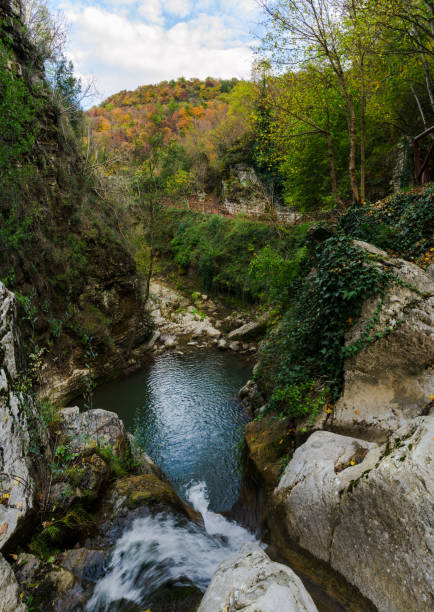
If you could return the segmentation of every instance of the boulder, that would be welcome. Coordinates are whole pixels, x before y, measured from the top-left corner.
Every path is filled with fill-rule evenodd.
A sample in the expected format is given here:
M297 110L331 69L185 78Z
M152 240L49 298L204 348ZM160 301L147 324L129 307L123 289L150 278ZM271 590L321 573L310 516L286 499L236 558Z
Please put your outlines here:
M416 419L397 432L387 443L381 445L324 431L315 432L295 453L273 495L269 524L273 543L283 552L295 542L318 558L326 562L354 585L383 612L405 612L409 610L427 610L432 608L434 567L433 562L434 539L433 535L434 513L433 501L434 481L431 450L434 437L434 415Z
M345 362L344 385L343 395L337 404L332 421L332 429L339 433L379 441L383 441L392 433L416 416L424 414L430 397L434 392L434 295L434 282L430 275L417 266L403 260L389 257L385 252L366 243L356 241L357 245L370 253L378 267L391 271L400 281L391 285L384 298L375 327L369 332L372 337L379 335L379 339L369 344ZM376 313L380 301L379 297L365 301L359 319L349 331L346 338L347 345L357 342ZM390 333L382 334L389 329Z
M258 387L254 380L249 380L239 391L238 395L245 407L254 412L260 408L265 405L265 400L258 388Z
M271 561L264 551L254 544L245 544L239 553L233 554L218 567L199 607L198 612L233 612L240 610L247 612L315 612L317 608L297 575L289 567Z
M69 474L69 481L55 481L50 488L49 497L49 502L50 506L53 510L65 510L75 502L81 499L92 499L96 498L102 487L107 481L110 474L110 469L107 463L100 457L96 453L83 457L75 467L74 472Z
M254 465L257 471L260 475L266 487L270 492L276 487L282 472L282 461L284 454L284 449L283 444L285 436L291 425L291 420L288 418L282 420L276 419L269 415L265 415L261 420L253 420L246 425L245 432L245 441L247 446L249 459Z
M231 341L240 341L244 342L259 339L265 334L269 320L269 315L265 314L260 317L256 320L245 324L238 328L230 332L227 337Z
M100 409L95 409L83 412L77 407L63 408L59 413L60 421L60 426L63 436L67 439L69 448L72 453L83 454L89 454L97 447L109 447L115 456L124 457L130 449L128 437L125 427L121 419L115 413Z
M38 413L31 397L22 387L18 390L19 375L22 368L22 356L20 350L20 341L17 325L17 310L15 297L0 281L0 551L4 547L30 514L34 505L34 487L32 463L30 456L30 444L37 445L43 433Z
M20 590L14 574L11 568L2 555L0 553L0 591L1 595L0 600L0 612L26 612L27 608L21 600L20 595Z
M227 341L223 338L222 337L219 341L218 339L217 347L218 349L223 350L227 350L228 346L228 345Z
M130 511L146 506L157 511L173 511L182 514L195 521L201 522L200 514L196 512L179 497L169 482L161 480L154 474L144 474L136 476L129 476L122 478L116 480L106 495L104 514L111 519L125 515Z

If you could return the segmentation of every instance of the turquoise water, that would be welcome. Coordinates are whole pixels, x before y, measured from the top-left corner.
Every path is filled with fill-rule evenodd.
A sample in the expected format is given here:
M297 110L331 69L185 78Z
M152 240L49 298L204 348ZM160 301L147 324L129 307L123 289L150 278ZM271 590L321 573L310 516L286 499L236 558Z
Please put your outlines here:
M159 357L142 370L128 377L108 383L95 390L92 407L116 412L123 420L128 430L139 434L146 451L163 470L180 495L185 496L186 487L192 482L206 482L211 510L220 511L229 510L238 497L241 478L239 445L244 426L249 420L248 415L237 399L236 394L249 378L251 370L249 365L240 356L224 352L211 350L182 355L167 354Z

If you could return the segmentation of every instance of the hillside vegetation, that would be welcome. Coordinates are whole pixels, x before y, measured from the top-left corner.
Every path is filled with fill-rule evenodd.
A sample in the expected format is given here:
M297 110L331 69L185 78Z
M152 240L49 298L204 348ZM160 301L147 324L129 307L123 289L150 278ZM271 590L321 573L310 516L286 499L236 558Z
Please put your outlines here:
M203 192L221 194L223 180L228 178L230 168L240 163L253 167L263 183L264 199L300 209L314 211L383 198L394 189L404 188L414 183L412 139L434 123L432 5L424 0L386 2L375 0L355 2L319 0L265 1L261 3L265 18L262 40L251 81L187 80L183 78L116 94L88 112L90 141L89 146L98 161L110 158L118 171L171 176L165 183L165 197L186 197ZM428 138L421 142L421 156L428 151L430 143Z
M142 305L136 281L136 266L117 227L111 203L98 196L96 188L99 182L82 151L81 142L83 115L80 106L81 83L74 78L72 65L42 45L32 40L31 31L11 12L8 2L0 12L0 177L2 188L0 192L0 280L16 293L21 309L22 327L31 353L38 362L42 354L64 374L71 367L83 367L99 355L111 354L128 326L127 321ZM122 305L115 315L113 305L104 304L102 290L123 296ZM69 356L61 364L58 358L59 354Z

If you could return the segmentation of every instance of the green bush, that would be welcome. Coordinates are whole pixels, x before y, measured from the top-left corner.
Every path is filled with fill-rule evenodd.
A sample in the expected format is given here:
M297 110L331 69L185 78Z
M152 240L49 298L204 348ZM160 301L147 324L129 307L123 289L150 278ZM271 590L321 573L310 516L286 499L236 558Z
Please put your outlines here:
M228 218L216 215L209 215L187 211L164 209L160 216L157 231L157 248L164 259L173 261L183 271L193 270L198 277L203 290L210 292L241 297L249 301L256 301L262 299L275 299L285 280L289 282L303 258L303 247L308 226L304 224L288 228L277 227L270 224L250 220L244 217ZM276 285L263 287L259 278L267 264L267 256L271 264L279 262L281 274Z

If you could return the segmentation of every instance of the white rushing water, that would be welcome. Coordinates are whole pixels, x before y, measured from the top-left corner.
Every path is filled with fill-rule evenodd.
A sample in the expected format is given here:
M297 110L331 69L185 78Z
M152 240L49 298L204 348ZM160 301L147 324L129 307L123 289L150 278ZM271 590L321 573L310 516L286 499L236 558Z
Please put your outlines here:
M186 493L187 498L193 507L202 515L205 528L182 520L170 514L160 514L136 519L129 531L125 532L116 544L105 576L97 583L93 595L86 608L87 612L100 612L116 609L116 602L129 601L139 605L146 605L151 594L166 583L183 585L193 584L204 591L219 564L233 552L238 552L244 543L257 541L255 536L239 525L210 510L205 483L197 483L190 486Z

